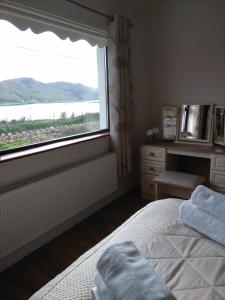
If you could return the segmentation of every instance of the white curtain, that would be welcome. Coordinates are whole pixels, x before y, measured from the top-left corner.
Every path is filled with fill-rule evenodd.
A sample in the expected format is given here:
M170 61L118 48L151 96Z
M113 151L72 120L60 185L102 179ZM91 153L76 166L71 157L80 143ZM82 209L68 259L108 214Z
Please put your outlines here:
M132 94L131 71L131 59L130 36L130 21L123 16L115 15L113 21L109 26L108 58L109 60L109 99L110 121L110 131L113 150L117 153L118 171L119 175L127 175L131 173L133 164L133 148L132 144L133 138L133 129L134 125L133 118L133 103Z

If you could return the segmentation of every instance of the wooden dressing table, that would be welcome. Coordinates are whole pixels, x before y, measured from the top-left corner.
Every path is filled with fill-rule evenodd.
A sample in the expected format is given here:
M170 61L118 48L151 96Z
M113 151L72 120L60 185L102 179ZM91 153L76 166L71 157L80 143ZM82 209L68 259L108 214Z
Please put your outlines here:
M206 178L206 184L211 188L221 193L225 194L225 146L211 146L187 144L172 142L159 141L151 144L146 144L141 147L141 189L143 198L152 199L152 197L155 193L155 185L153 182L154 177L166 170L171 170L185 172L200 175Z

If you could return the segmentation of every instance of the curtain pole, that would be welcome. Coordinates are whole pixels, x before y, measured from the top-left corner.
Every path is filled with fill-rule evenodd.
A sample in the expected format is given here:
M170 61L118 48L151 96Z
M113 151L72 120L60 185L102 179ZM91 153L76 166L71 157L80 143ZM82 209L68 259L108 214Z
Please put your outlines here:
M64 0L69 3L80 7L90 11L97 14L102 16L110 20L111 21L113 21L113 16L109 15L108 15L97 10L93 9L89 7L79 3L73 0Z

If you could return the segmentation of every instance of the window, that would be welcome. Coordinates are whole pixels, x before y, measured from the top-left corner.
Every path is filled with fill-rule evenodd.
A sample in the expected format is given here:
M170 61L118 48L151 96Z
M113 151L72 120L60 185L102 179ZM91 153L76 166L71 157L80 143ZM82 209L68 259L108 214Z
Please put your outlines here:
M83 39L72 43L69 38L62 40L54 33L50 31L36 34L29 29L22 31L6 20L0 20L0 38L1 42L0 69L0 151L14 151L26 146L34 146L45 143L54 143L60 139L73 138L78 135L108 129L107 96L106 49L91 45Z

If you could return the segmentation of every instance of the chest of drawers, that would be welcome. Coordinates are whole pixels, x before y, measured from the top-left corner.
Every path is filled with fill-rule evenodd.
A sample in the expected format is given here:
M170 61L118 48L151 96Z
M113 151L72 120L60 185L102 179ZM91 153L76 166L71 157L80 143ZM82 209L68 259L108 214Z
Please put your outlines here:
M149 145L145 145L141 147L141 189L142 197L146 199L152 199L152 197L156 192L155 188L155 184L153 181L154 177L164 171L166 167L166 149L164 148L151 146Z
M214 190L219 192L225 194L225 155L218 155L214 154L211 156L210 175L210 185Z

